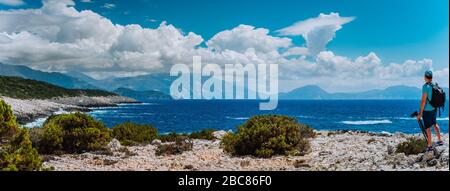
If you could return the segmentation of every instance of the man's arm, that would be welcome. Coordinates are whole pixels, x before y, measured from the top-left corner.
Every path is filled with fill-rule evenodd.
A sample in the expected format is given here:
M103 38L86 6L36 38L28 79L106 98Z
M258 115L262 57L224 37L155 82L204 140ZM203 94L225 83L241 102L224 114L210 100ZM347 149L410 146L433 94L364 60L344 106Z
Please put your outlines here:
M426 104L427 98L427 96L428 98L427 93L423 93L422 96L422 98L420 106L420 111L418 116L416 117L420 120L422 117L422 113L423 115L424 108Z

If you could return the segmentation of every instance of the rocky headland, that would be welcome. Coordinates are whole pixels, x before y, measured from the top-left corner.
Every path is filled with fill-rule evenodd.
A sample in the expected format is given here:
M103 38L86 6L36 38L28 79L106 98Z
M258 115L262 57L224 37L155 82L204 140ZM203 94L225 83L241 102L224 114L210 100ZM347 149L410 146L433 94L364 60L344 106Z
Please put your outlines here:
M86 112L91 111L90 107L111 107L116 106L123 103L137 103L137 101L133 99L121 96L113 95L115 96L86 96L64 97L60 97L48 99L17 99L8 97L0 96L0 99L4 100L12 109L17 118L17 121L21 124L25 124L33 121L37 119L49 116L56 112L60 111L75 112L75 111Z

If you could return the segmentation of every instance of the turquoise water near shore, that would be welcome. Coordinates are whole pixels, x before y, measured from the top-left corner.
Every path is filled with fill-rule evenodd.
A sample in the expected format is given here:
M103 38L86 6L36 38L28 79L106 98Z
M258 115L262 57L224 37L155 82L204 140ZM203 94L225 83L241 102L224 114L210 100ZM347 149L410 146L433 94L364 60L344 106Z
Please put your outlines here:
M280 100L277 109L272 111L259 111L259 101L251 100L241 100L237 101L217 100L210 101L200 100L182 100L180 101L154 101L150 103L136 104L123 104L118 107L97 108L88 114L102 121L109 127L128 121L144 124L153 124L162 133L174 132L185 133L196 131L207 128L226 130L235 130L237 126L243 123L252 116L263 114L279 114L286 115L297 118L299 122L307 124L318 130L359 130L375 132L387 132L389 133L400 132L411 134L420 132L416 119L408 117L411 113L418 110L419 101L413 100ZM438 123L441 127L442 133L448 133L449 125L448 105L440 118L438 116Z

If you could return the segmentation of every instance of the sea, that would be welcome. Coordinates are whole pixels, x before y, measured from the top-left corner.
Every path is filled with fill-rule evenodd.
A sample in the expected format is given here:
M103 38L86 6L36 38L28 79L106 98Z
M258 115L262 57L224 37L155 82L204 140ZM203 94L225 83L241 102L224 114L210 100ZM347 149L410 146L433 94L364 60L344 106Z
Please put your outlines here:
M152 101L148 103L132 104L122 104L117 107L94 108L90 115L103 122L109 127L125 122L134 122L140 124L152 124L162 133L174 132L181 133L188 133L205 129L234 130L253 116L267 114L277 114L290 116L297 119L301 123L306 124L317 130L357 130L382 133L391 133L400 132L410 134L421 133L416 117L411 119L410 114L419 109L419 100L280 100L276 110L264 111L259 110L260 101L254 100L182 100L178 101L166 100L163 101ZM449 118L448 105L437 119L443 133L449 133Z

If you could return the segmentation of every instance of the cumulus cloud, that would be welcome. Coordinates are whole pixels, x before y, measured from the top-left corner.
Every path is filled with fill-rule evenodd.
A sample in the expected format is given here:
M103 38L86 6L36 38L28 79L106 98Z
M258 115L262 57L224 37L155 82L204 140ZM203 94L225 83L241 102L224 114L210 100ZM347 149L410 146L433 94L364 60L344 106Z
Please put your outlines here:
M326 46L335 36L336 31L340 30L344 24L348 23L354 20L354 17L342 17L337 13L332 13L330 14L320 14L317 18L312 18L302 21L296 23L291 26L278 30L277 32L282 35L289 36L294 36L301 35L306 41L307 47L310 54L315 55L320 52L325 50Z
M0 0L0 4L11 6L18 6L23 5L26 3L22 0Z
M32 9L0 11L0 51L0 62L28 65L36 69L61 71L76 70L83 72L107 71L112 75L119 72L151 72L159 69L163 69L165 65L182 61L186 63L194 50L204 40L199 36L193 33L185 34L174 26L164 22L156 29L143 28L138 25L128 25L124 26L114 24L109 20L89 10L77 11L73 6L75 2L68 0L63 1L46 0L41 9Z
M192 56L201 56L203 63L228 64L279 64L280 78L285 82L281 88L288 87L289 82L297 87L302 85L317 84L329 90L345 87L349 89L379 88L397 84L409 84L413 82L419 84L424 71L432 67L432 61L428 59L418 60L408 60L402 63L385 63L374 53L352 59L324 49L327 42L334 38L335 32L354 17L341 17L336 13L325 15L299 22L278 32L284 35L303 35L307 41L306 47L295 46L290 38L271 35L268 29L245 25L240 25L232 29L219 32L205 43L202 37L192 32L185 32L163 21L157 28L145 28L139 25L122 25L114 24L108 19L90 10L77 11L74 7L74 2L70 0L44 0L42 8L0 11L0 62L25 65L36 69L48 71L75 71L84 73L96 78L133 76L159 72L168 72L172 64L192 64ZM436 79L442 79L448 87L448 68L435 71Z
M219 51L226 50L233 50L239 52L245 52L247 49L252 48L260 52L267 52L276 51L280 48L290 47L291 43L291 39L287 38L282 38L276 37L269 35L269 30L262 28L256 28L252 26L246 25L241 25L231 30L223 31L217 34L205 44L214 49Z

